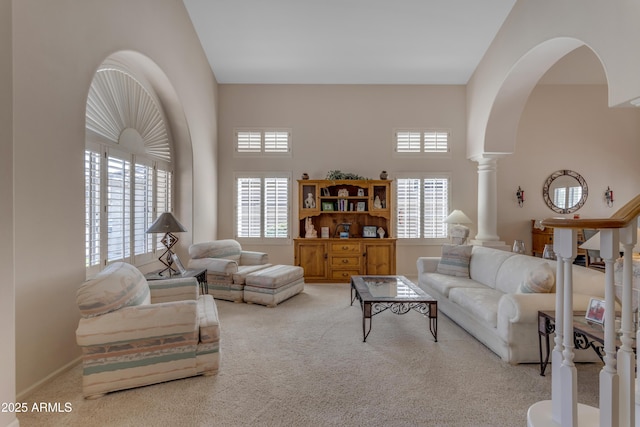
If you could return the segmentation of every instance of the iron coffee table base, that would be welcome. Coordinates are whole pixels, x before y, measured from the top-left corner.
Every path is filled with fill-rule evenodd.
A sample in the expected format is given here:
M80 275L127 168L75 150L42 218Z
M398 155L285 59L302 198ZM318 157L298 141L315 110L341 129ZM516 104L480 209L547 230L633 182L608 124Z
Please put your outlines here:
M395 314L402 315L413 310L429 318L429 330L437 343L437 301L402 276L352 276L351 283L351 306L357 297L360 302L362 313L363 342L365 342L372 328L372 317L388 310ZM397 283L401 287L409 290L409 294L395 290L391 295L372 295L370 287L374 284L393 286Z

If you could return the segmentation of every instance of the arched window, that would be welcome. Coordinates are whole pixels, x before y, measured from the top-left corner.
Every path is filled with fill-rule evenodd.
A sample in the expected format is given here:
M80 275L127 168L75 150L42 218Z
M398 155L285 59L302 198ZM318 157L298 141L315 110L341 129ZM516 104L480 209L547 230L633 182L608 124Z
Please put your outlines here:
M155 259L154 254L157 247L163 247L156 236L145 233L157 216L163 212L172 210L172 162L170 137L160 105L150 85L124 68L105 64L96 73L92 81L87 101L86 116L85 178L86 258L87 275L91 276L113 261L125 261L135 265L140 265Z

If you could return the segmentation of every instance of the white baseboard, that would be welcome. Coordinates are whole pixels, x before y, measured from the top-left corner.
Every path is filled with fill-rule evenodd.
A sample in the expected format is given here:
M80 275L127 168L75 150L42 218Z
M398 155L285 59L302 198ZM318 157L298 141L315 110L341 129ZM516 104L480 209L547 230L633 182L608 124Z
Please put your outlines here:
M22 401L30 394L51 380L55 378L65 372L71 369L82 361L82 355L67 364L52 373L43 379L34 384L30 387L24 390L17 394L17 401Z

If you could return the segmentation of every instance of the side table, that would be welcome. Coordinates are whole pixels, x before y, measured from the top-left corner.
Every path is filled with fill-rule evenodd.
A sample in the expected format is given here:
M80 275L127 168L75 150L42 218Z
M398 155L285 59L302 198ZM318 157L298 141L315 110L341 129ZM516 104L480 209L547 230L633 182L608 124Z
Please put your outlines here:
M175 278L184 278L195 277L200 285L201 294L208 294L207 271L206 269L191 269L186 271L183 273L171 273L161 270L156 271L145 274L145 278L148 280L161 280Z

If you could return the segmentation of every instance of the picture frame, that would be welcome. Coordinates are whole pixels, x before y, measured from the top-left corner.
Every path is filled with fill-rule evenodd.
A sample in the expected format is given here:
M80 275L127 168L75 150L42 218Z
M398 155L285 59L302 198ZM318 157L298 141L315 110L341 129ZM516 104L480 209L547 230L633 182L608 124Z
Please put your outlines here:
M377 227L375 226L363 226L362 231L362 236L365 238L376 238L377 236Z
M365 193L364 195L364 190L363 188L359 188L357 191L357 196L360 197L364 197Z
M366 202L362 201L361 202L357 202L356 209L356 211L361 212L367 211L366 210Z
M180 274L185 274L187 270L185 268L179 258L177 254L173 253L172 252L171 258L177 270Z
M604 300L599 299L595 298L590 298L590 299L587 311L585 315L586 320L595 323L603 325L604 323L604 319L605 309Z
M334 211L334 206L333 202L322 202L322 211Z

